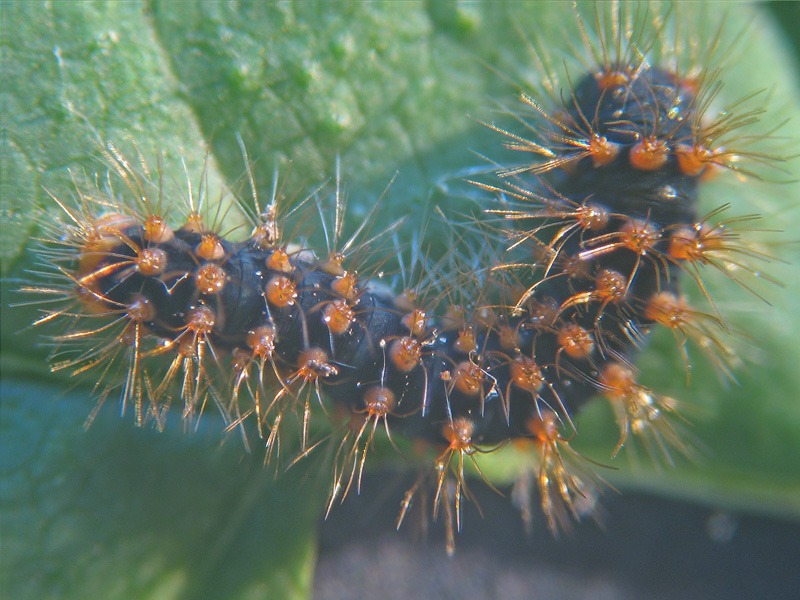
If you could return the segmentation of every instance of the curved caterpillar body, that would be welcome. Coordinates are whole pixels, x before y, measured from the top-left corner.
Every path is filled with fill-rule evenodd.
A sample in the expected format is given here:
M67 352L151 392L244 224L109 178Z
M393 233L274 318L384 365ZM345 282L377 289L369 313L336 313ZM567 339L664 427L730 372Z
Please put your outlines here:
M692 309L679 291L683 271L702 286L698 271L707 264L721 269L759 255L740 240L735 223L697 217L698 185L717 166L732 168L740 155L720 143L726 135L753 120L753 113L707 118L715 88L709 72L694 77L648 63L631 31L606 42L602 60L565 95L562 106L548 109L526 95L522 98L538 119L527 133L492 126L510 139L510 146L542 158L498 173L503 182L476 184L501 199L480 239L497 243L488 266L483 254L449 278L436 276L437 265L427 267L430 275L398 294L357 273L378 244L376 236L318 254L284 233L278 201L257 209L248 240L231 242L190 206L183 225L173 230L154 195L157 186L109 145L108 161L138 200L128 206L83 192L77 209L61 205L73 223L53 241L61 247L44 254L66 285L35 289L70 301L68 308L48 312L41 321L67 317L102 325L78 326L57 339L64 348L79 344L78 353L55 364L55 368L99 373L102 400L119 387L123 405L134 405L138 425L151 421L160 426L174 397L181 398L185 420L192 423L208 403L217 404L229 430L256 425L270 459L279 452L287 419L299 414L302 455L314 448L310 426L333 407L348 416L337 451L330 505L344 497L359 478L377 427L436 446L434 511L441 502L455 501L458 525L462 495L466 495L464 463L511 440L527 441L538 453L534 470L544 510L552 530L582 516L581 502L592 494L592 476L575 466L569 440L579 432L572 418L589 399L600 393L611 402L621 428L615 455L633 432L658 452L692 451L670 419L677 403L637 383L632 363L649 330L657 324L672 329L682 346L692 337L725 368L731 354L719 340L726 327L720 317ZM445 287L430 300L424 300L428 288ZM417 485L403 504L407 509Z

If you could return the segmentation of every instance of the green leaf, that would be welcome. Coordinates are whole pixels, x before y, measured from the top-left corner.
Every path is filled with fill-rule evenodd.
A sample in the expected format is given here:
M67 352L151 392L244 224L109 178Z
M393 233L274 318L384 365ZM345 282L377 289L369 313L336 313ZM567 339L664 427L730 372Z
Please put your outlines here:
M202 423L210 426L187 437L173 425L164 434L135 428L112 411L104 411L88 431L82 429L87 406L85 393L63 393L54 387L6 380L2 384L3 412L0 428L3 520L3 581L10 598L148 598L157 599L202 598L304 598L308 595L314 557L314 525L319 517L322 482L319 478L305 479L302 468L281 475L279 481L257 456L243 456L239 443L217 448L222 434L209 418Z
M36 308L9 306L24 299L14 293L35 266L31 240L52 205L47 192L64 199L75 193L70 174L103 172L99 143L109 139L135 157L134 143L152 165L160 155L168 195L184 197L186 173L196 182L208 152L211 184L239 184L245 167L235 136L240 133L253 159L260 194L268 196L276 164L290 193L300 194L332 175L339 156L350 196L351 222L359 221L397 171L381 210L384 225L403 215L414 215L403 234L408 241L438 204L444 212L473 210L463 200L431 191L464 168L486 164L475 152L496 157L502 142L477 121L494 119L495 104L514 105L513 85L534 70L520 31L537 39L555 55L571 52L561 28L575 32L569 4L426 2L374 3L7 2L2 4L2 219L2 342L3 582L8 594L18 598L305 597L313 571L314 531L328 476L302 487L300 474L281 475L277 481L231 443L217 451L218 433L211 430L187 437L172 429L160 435L138 430L107 406L86 434L80 425L93 404L82 390L60 397L56 377L48 374L40 332L21 329L35 318ZM800 434L798 314L800 246L788 244L767 249L788 262L767 267L785 286L759 288L773 303L768 306L722 276L708 283L734 327L748 334L739 347L746 364L737 373L740 384L725 387L702 360L687 391L683 368L673 341L663 337L642 355L643 382L704 410L692 416L693 434L709 448L703 463L664 474L643 468L624 478L629 484L800 515ZM732 59L722 96L730 102L752 91L777 85L766 126L786 115L795 117L779 134L800 140L797 76L770 23L755 8L731 5L725 36L736 36L742 24L753 21L744 49ZM704 190L706 208L730 201L738 213L763 213L765 228L786 231L773 237L792 241L798 218L798 184L734 183L729 179ZM606 457L615 440L602 403L580 417L581 436L589 450L602 447Z

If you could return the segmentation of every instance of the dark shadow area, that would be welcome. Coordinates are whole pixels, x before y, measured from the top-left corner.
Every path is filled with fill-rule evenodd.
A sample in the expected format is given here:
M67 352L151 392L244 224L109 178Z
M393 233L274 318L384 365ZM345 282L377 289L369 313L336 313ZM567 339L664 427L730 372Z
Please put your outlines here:
M800 21L800 3L795 0L789 1L776 1L774 0L766 3L778 27L783 31L787 38L793 45L795 53L800 53L800 29L797 25Z
M472 503L465 508L464 531L458 536L455 556L449 559L445 552L443 527L438 522L422 537L415 535L416 512L398 533L394 531L397 511L410 479L387 473L366 476L360 498L354 495L334 511L321 529L320 554L315 586L315 599L373 598L392 599L426 598L568 599L586 598L616 600L639 599L795 599L800 597L800 570L796 565L800 550L800 524L769 517L719 512L707 507L638 493L608 494L602 498L602 527L590 520L577 525L573 531L554 539L540 518L530 536L525 533L519 515L507 499L476 483L473 490L485 515L483 519Z

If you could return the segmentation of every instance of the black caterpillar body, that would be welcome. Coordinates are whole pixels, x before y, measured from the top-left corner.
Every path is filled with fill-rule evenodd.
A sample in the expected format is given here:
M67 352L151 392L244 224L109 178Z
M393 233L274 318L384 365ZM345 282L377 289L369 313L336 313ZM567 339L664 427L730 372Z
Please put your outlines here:
M453 422L469 428L470 443L495 445L512 438L531 436L530 420L541 413L540 399L565 420L601 387L603 365L628 360L629 349L653 321L644 315L643 305L656 293L676 290L679 267L669 256L670 233L678 225L694 228L698 177L683 174L670 144L691 138L691 123L686 121L693 98L667 82L669 75L657 69L641 70L632 81L600 90L596 76L588 76L578 86L566 121L577 123L593 114L591 128L616 155L604 165L592 165L592 155L578 160L557 177L558 194L540 198L549 207L530 214L532 220L554 212L580 211L577 233L556 246L536 236L527 243L541 258L529 268L551 261L543 283L513 306L474 307L457 322L430 318L423 307L406 305L352 277L341 264L328 258L317 260L305 253L288 254L285 248L266 242L259 228L248 242L232 243L192 225L173 232L165 227L153 234L147 221L131 223L126 218L105 227L103 252L82 277L107 309L147 307L137 318L153 335L173 346L199 333L216 354L254 353L248 337L268 330L276 369L325 384L326 394L354 411L369 411L365 397L373 387L394 395L387 418L393 431L447 445ZM645 142L663 146L666 161L655 169L636 168L630 155ZM329 326L336 306L346 313L341 330ZM159 257L158 267L153 269L145 255Z
M112 331L110 344L79 351L55 365L79 373L96 368L107 381L101 400L120 387L123 405L134 404L139 425L153 420L159 427L174 397L182 399L184 419L192 420L210 403L216 404L230 430L255 421L269 458L280 450L281 431L290 414L302 415L302 455L316 447L308 428L319 413L344 412L349 418L336 460L331 503L346 494L363 465L377 425L437 448L435 511L454 476L457 521L464 484L464 460L513 440L528 442L538 451L537 482L550 527L564 525L564 515L582 516L577 502L590 494L588 479L569 469L569 440L579 432L572 418L598 392L611 402L620 426L619 452L631 431L658 451L690 451L670 420L677 404L637 383L631 362L653 325L670 327L679 339L696 338L709 353L726 353L717 337L726 328L720 318L694 311L679 292L681 273L723 264L743 247L725 224L697 218L698 183L719 167L731 167L735 154L717 144L719 136L753 119L727 120L727 129L706 116L709 85L638 60L602 65L578 81L557 111L549 112L524 95L537 118L531 138L500 128L512 148L537 155L535 161L497 172L501 183L476 183L494 196L487 232L477 225L482 243L498 243L488 254L499 258L475 277L430 277L399 294L356 274L363 264L350 264L347 253L331 250L323 257L283 236L275 202L259 213L248 240L232 243L191 210L183 227L172 229L149 197L148 185L111 145L109 162L138 198L132 207L114 207L84 197L80 210L65 209L75 223L54 240L71 252L52 261L66 286L38 291L62 294L79 308L48 313L43 322L66 313L85 321L106 315L110 325L71 331L58 339L67 348ZM426 288L448 285L467 301L460 305L425 301ZM123 383L115 382L111 362L125 354Z

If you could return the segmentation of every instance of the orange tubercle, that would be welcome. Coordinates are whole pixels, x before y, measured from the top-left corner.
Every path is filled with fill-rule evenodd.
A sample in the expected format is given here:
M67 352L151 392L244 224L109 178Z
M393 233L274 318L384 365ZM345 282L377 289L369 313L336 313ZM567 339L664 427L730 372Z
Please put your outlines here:
M558 343L565 353L570 357L576 359L588 358L594 350L595 346L594 337L589 331L578 325L573 323L568 323L561 328L558 333Z
M453 376L453 382L454 388L465 395L472 396L479 394L483 389L483 383L484 377L483 370L477 365L469 361L463 361L456 366Z
M155 215L150 215L145 219L144 226L144 238L151 243L165 243L171 241L174 237L174 232L166 223L162 217Z
M221 260L225 255L225 250L218 236L214 234L206 234L202 236L201 241L195 248L195 255L200 258L206 260Z
M297 296L296 284L288 277L281 275L276 275L269 280L266 287L266 297L269 303L279 308L284 308L293 304Z
M286 250L286 246L275 249L266 260L266 266L271 270L288 274L293 271L293 267L291 263L289 255Z
M216 264L212 263L206 263L196 270L194 276L195 284L197 288L202 294L213 295L220 293L224 287L226 282L227 276L223 268Z
M146 248L139 251L136 261L136 265L139 272L145 276L153 276L161 274L167 266L168 258L166 252L158 248Z
M389 350L389 356L394 366L402 372L410 372L419 364L422 352L422 347L420 342L409 336L405 336L393 341Z
M355 320L355 313L346 300L338 300L327 304L323 310L322 320L333 335L341 335L347 332L352 324Z
M629 159L632 166L638 169L646 171L654 171L660 169L666 162L670 153L669 147L665 141L651 136L640 140L630 149Z

